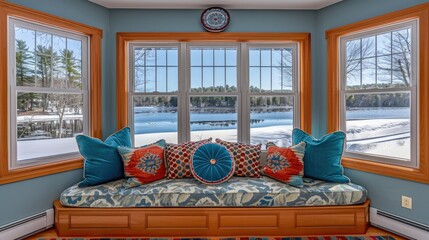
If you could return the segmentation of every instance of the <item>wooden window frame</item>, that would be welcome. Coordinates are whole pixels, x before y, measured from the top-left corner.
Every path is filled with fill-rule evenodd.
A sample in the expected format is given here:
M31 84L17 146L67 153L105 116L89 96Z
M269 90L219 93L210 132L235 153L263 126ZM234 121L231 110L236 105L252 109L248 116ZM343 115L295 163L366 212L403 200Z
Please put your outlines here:
M425 183L429 183L429 153L428 149L429 143L429 104L424 104L429 102L429 69L424 66L429 66L429 2L412 7L347 25L332 29L326 31L327 46L328 58L327 56L328 67L328 131L331 132L340 129L340 108L339 103L340 95L340 76L339 72L340 60L340 38L348 35L414 19L418 19L419 23L418 29L419 33L418 40L419 44L418 51L418 65L420 66L418 74L418 107L419 111L418 122L418 139L419 145L417 155L418 155L419 163L417 168L399 166L383 163L366 161L361 159L347 157L343 157L342 162L344 167L408 180Z
M239 43L243 42L250 43L271 43L275 44L284 43L299 43L299 84L300 118L299 124L300 128L307 132L311 133L311 115L312 111L311 106L311 58L310 33L206 33L202 33L117 33L116 43L117 57L117 128L120 129L130 124L129 115L129 73L128 69L129 65L129 44L135 42L148 42L146 43L160 42L181 43L179 42L230 43Z
M8 74L8 17L14 17L28 21L82 34L89 37L90 44L89 48L90 54L89 62L90 80L89 78L90 90L89 94L90 98L90 113L89 132L91 136L100 138L102 137L101 100L101 46L102 30L42 12L3 1L0 1L0 63L0 99L0 135L0 139L3 139L0 145L0 184L4 184L57 173L82 168L83 166L83 158L79 158L50 163L13 170L9 170L9 136L8 121L9 117Z

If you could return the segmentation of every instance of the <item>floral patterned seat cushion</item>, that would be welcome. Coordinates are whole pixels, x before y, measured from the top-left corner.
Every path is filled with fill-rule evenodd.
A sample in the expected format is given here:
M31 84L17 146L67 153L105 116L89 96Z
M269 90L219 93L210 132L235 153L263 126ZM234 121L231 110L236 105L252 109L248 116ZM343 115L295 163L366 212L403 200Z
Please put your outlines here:
M367 190L361 186L351 183L334 183L304 178L304 187L296 188L267 177L256 178L234 177L228 181L217 185L209 186L201 183L194 179L187 178L179 179L166 179L129 189L123 187L123 179L96 186L80 188L76 184L67 189L61 194L60 200L63 206L80 207L109 207L113 208L126 207L255 207L309 206L346 205L361 204L367 199Z

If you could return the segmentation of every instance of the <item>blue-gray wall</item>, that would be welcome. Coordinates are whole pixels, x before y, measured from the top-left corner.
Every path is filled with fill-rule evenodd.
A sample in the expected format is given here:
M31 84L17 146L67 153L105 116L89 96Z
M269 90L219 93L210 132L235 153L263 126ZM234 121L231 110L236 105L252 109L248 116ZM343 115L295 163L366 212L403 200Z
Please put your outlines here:
M51 208L53 200L58 199L61 192L69 186L81 180L82 176L82 170L76 170L67 172L14 183L0 185L0 226L2 225L45 210ZM107 55L107 37L109 33L109 10L85 0L9 0L8 2L14 3L51 14L99 28L103 30L104 37L102 43L102 58L103 110L103 127L105 127L105 120L110 118L106 113L106 100L109 96L105 94L107 91L108 81L113 79L108 78L108 60L105 56ZM106 135L106 130L102 132Z
M344 0L344 1L318 11L245 10L230 10L232 21L227 32L310 32L312 37L312 72L313 84L312 88L313 98L313 135L320 136L326 133L326 89L327 83L326 74L326 43L324 35L325 30L414 5L428 1L416 0ZM104 33L103 44L103 90L103 135L106 136L116 130L116 32L197 32L204 31L199 22L200 10L108 10L83 0L10 0L8 1L80 22L103 29ZM429 208L424 204L429 197L429 189L428 185L347 169L346 174L355 182L368 188L373 206L429 225ZM76 170L68 172L0 186L0 225L10 222L52 207L52 200L57 199L62 190L81 179L82 170ZM401 208L401 195L413 196L413 211Z

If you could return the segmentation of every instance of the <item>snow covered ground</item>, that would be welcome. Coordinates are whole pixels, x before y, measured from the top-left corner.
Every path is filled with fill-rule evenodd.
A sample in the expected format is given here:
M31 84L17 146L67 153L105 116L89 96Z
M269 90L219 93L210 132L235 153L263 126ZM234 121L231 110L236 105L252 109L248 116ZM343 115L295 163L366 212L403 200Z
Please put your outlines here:
M408 119L379 119L375 120L351 120L347 122L348 131L347 136L348 142L347 146L348 150L365 153L385 155L397 158L401 158L405 161L410 160L410 125ZM26 159L37 158L61 154L77 152L78 150L76 142L74 138L66 138L62 139L54 139L38 140L18 141L18 159ZM280 146L291 146L292 125L282 125L278 126L251 128L252 144L263 144L263 150L267 142L271 141ZM227 129L225 130L213 130L195 131L190 134L193 141L212 137L213 141L217 138L228 141L237 141L237 129ZM135 135L135 146L139 146L154 142L160 139L164 139L168 142L173 143L177 143L177 134L173 132L166 132L162 133L155 133L139 134Z
M59 139L51 139L35 140L17 141L17 154L18 160L23 160L35 158L40 158L55 155L65 154L77 152L78 154L78 149L77 144L75 138L63 138Z
M256 128L251 128L252 144L258 144L260 143L264 145L270 141L275 143L280 146L291 146L291 141L292 125L283 125L281 126L276 126ZM237 129L228 129L226 130L213 130L197 131L191 132L191 140L195 141L212 137L213 141L217 138L227 141L233 142L237 141ZM150 143L152 143L160 139L164 139L168 142L173 143L177 143L177 137L176 133L168 132L170 133L157 133L141 134L135 135L135 146L141 146Z
M349 129L347 136L347 149L351 151L380 155L389 156L395 158L400 158L404 160L410 160L410 123L408 119L376 119L374 120L351 120L347 122L347 129Z

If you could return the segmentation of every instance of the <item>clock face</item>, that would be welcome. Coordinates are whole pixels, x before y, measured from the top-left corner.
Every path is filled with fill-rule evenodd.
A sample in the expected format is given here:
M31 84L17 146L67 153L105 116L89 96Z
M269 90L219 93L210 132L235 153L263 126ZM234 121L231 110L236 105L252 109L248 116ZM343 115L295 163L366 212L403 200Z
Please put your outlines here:
M225 30L228 26L230 21L230 17L228 13L225 9L218 7L213 7L205 10L204 11L201 16L201 21L203 26L207 31L212 32L220 32Z

